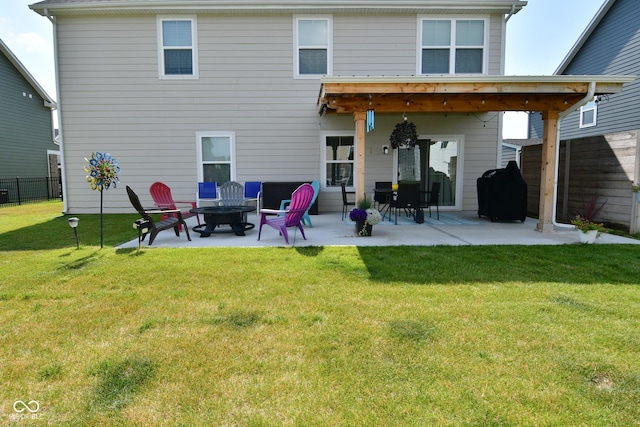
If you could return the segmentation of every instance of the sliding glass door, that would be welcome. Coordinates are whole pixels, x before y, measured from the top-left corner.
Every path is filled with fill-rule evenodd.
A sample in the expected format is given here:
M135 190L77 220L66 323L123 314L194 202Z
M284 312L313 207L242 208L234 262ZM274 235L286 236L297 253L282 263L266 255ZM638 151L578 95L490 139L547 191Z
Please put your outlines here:
M414 148L402 147L398 149L397 163L398 183L407 182L419 182L421 191L430 191L433 182L441 183L439 206L456 206L456 191L458 183L458 164L460 145L459 141L455 139L437 140L420 139Z

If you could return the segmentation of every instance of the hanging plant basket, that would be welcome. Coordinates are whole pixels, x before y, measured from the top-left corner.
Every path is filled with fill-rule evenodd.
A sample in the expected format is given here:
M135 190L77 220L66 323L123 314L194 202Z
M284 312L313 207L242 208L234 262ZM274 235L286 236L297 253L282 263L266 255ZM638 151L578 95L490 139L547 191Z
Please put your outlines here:
M414 124L405 120L396 125L390 137L390 143L393 149L404 146L413 147L417 144L418 138L415 124Z

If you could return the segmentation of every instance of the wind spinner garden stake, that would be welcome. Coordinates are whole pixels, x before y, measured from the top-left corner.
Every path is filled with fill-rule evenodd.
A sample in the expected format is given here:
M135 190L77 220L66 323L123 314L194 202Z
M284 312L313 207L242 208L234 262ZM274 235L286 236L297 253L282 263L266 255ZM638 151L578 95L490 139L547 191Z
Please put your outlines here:
M100 193L100 247L103 248L103 190L109 189L111 186L116 187L119 180L117 175L120 171L117 160L107 153L94 152L90 159L84 158L90 165L84 167L84 171L88 173L86 178L89 183L92 190L98 190Z

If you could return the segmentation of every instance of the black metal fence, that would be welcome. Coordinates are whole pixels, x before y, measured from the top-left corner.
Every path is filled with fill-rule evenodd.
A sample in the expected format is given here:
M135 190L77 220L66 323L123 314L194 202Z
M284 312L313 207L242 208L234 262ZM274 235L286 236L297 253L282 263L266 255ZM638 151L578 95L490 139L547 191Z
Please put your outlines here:
M20 178L15 178L0 178L0 207L12 205L18 205L50 200L62 200L62 187L60 177Z

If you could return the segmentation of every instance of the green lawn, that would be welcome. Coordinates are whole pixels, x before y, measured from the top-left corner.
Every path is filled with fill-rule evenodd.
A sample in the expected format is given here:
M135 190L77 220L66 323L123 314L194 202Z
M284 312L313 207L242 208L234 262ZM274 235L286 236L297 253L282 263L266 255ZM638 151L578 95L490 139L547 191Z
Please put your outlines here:
M402 426L516 425L567 426L639 425L640 402L640 247L635 245L575 245L557 246L231 248L117 250L114 245L137 236L131 225L135 215L105 215L105 247L100 249L98 215L80 215L80 250L57 202L0 209L0 418L4 424L74 426ZM14 411L16 401L40 403L36 413Z

